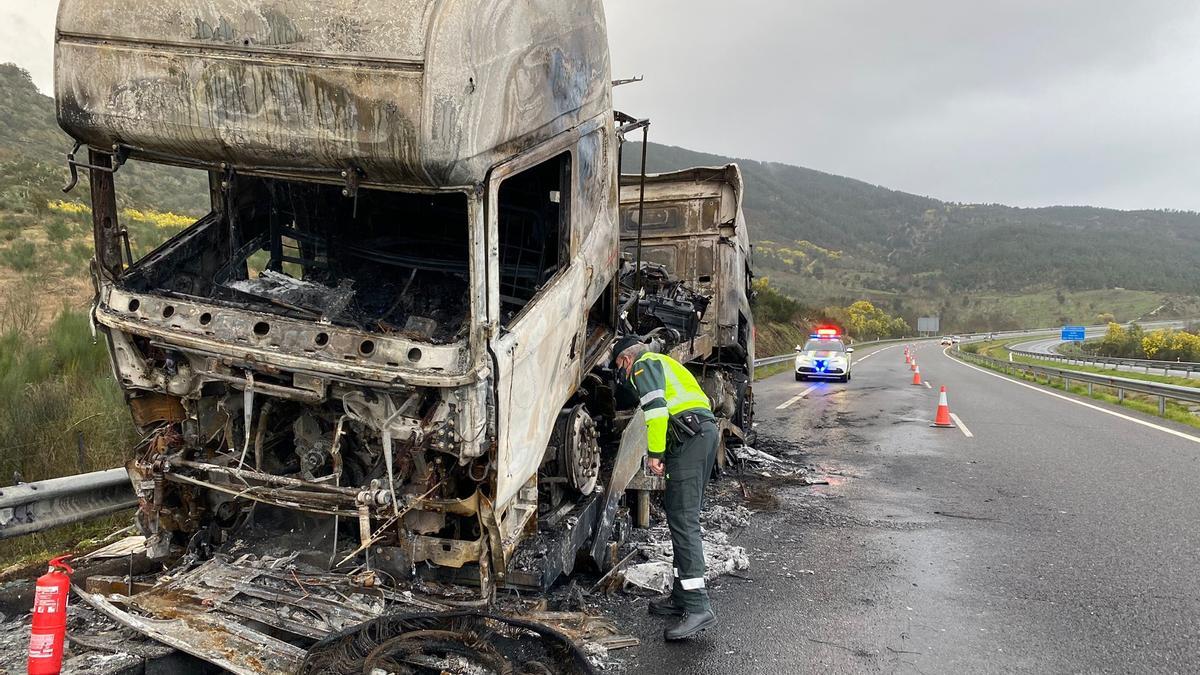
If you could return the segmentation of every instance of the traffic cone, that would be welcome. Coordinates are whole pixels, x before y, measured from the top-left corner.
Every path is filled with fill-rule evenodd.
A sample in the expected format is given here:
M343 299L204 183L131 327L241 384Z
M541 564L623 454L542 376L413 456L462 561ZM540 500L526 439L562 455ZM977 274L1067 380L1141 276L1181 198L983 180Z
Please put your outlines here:
M937 407L935 420L932 426L942 428L954 428L955 426L952 421L948 404L946 387L942 386L940 390L938 407Z
M919 367L914 364L913 371L913 376L912 385L922 385L922 382L920 374Z
M917 363L915 358L914 358L909 362L910 364L910 370L915 371L917 368Z

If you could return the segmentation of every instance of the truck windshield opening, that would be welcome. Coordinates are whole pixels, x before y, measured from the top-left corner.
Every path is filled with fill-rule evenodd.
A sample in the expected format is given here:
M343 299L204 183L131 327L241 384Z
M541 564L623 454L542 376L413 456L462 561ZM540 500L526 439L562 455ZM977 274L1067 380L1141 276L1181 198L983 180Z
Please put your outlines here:
M127 288L148 293L163 292L344 326L439 344L464 338L470 306L470 246L467 196L462 193L411 193L361 189L355 199L344 196L342 186L236 175L217 210L144 259L125 278Z

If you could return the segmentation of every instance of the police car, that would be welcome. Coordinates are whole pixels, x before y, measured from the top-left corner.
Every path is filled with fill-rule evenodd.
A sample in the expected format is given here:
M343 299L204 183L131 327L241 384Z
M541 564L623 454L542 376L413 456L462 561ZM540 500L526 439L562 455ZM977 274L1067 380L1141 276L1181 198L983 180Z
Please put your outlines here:
M797 354L795 360L795 381L804 381L810 379L835 379L845 383L851 379L851 355L855 350L845 345L840 331L834 328L819 328L810 338L805 345L796 347Z

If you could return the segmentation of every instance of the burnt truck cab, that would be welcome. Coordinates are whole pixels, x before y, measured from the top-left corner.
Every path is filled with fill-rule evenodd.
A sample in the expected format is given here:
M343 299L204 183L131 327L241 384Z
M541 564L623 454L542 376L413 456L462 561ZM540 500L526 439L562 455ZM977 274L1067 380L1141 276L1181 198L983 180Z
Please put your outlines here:
M114 371L144 438L128 468L141 501L139 521L160 555L174 544L217 538L247 518L254 505L356 519L361 546L333 550L394 559L394 567L479 565L481 577L502 580L516 548L548 507L538 477L579 496L595 490L600 462L594 423L580 404L581 383L604 357L615 330L618 188L607 35L601 1L395 0L349 5L288 0L164 0L151 4L121 0L61 0L58 21L55 86L60 126L79 143L71 164L89 177L96 243L94 323L108 342ZM139 260L132 259L117 215L123 164L147 162L202 169L209 174L211 212Z
M623 257L637 264L639 240L638 213L643 213L640 234L643 285L660 291L639 301L636 320L639 332L652 334L667 328L674 339L667 342L671 355L695 372L726 431L726 436L743 440L752 433L753 417L754 327L751 306L752 280L750 237L742 206L744 191L740 167L732 164L722 167L695 168L646 176L643 200L641 175L623 175L621 193L621 242Z

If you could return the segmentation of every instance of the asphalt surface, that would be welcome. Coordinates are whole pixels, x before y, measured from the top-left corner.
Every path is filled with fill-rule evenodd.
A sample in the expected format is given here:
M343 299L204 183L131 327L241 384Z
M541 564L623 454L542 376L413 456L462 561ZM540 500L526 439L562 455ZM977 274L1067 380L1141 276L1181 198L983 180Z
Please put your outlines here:
M965 672L1196 672L1200 667L1200 469L1200 434L1192 428L1004 379L950 359L935 343L916 348L922 375L933 387L913 386L900 347L884 348L857 362L850 384L822 384L786 409L776 408L811 386L786 373L756 385L761 449L780 454L792 453L831 479L828 486L775 485L779 510L761 514L733 540L749 550L753 564L747 579L723 577L711 590L722 625L685 644L664 644L658 632L663 622L643 616L645 601L630 603L626 617L644 641L628 668L633 673ZM930 428L940 385L947 385L952 410L968 430ZM752 491L771 487L770 481L749 481Z

